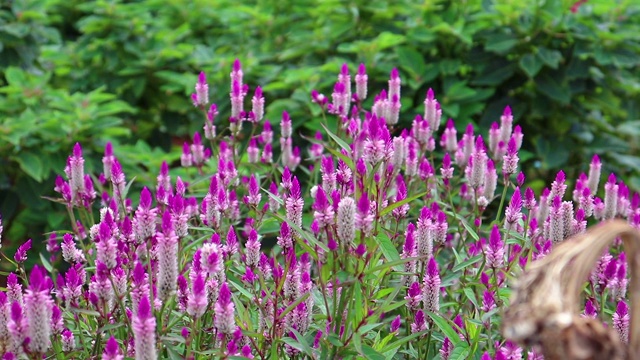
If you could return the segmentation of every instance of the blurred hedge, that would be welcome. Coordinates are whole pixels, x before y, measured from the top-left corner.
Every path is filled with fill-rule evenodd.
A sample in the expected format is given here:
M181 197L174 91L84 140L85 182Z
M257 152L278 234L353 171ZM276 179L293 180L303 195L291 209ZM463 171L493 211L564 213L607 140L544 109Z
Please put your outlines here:
M147 174L137 180L148 185L158 172L157 154L202 128L201 119L188 98L200 69L207 73L213 98L223 114L227 114L229 70L236 56L244 65L246 83L263 85L267 102L266 117L277 123L283 109L289 111L298 132L314 133L320 125L310 115L319 112L308 99L312 88L329 94L341 63L347 62L353 71L360 62L366 63L372 90L382 88L392 67L399 67L403 81L402 120L408 123L421 109L427 88L433 87L446 115L462 130L469 121L485 129L497 118L506 104L510 104L525 134L526 172L530 181L546 179L561 167L570 174L583 171L592 153L600 153L611 170L627 177L636 189L640 188L640 157L634 155L640 131L640 6L633 0L620 1L590 0L572 11L575 1L547 0L526 2L515 0L421 1L382 1L262 0L239 3L229 0L144 0L138 1L16 0L0 5L0 209L5 219L5 238L23 242L27 236L42 239L42 232L59 227L64 215L61 208L38 198L51 192L55 172L60 174L74 141L80 141L87 150L88 162L99 170L101 150L107 140L114 141L126 166L142 168Z

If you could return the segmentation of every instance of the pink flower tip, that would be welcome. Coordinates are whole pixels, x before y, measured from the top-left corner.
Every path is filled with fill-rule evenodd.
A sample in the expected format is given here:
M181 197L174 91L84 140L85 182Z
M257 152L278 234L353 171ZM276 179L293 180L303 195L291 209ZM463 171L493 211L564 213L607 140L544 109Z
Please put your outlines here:
M391 71L390 77L394 80L399 79L399 72L397 68L393 68Z
M555 181L558 183L564 183L566 178L566 176L563 170L560 170L557 175Z
M140 207L147 210L151 208L152 200L152 196L148 188L146 187L145 186L141 192L140 199Z
M437 263L434 257L431 257L428 264L427 269L427 274L432 277L439 276L438 264Z
M349 76L349 71L348 64L344 62L341 68L341 74L347 76Z
M359 67L358 68L358 74L361 75L366 75L366 68L364 63L360 63Z
M594 165L599 165L601 163L600 156L599 158L598 154L594 154L594 157L593 155L591 163Z
M427 100L431 101L434 100L434 90L433 92L432 88L429 88L427 92ZM452 122L452 120L450 119L448 120Z
M608 178L608 183L613 184L617 183L616 182L616 177L614 173L611 173Z
M113 357L114 356L118 355L119 350L119 346L117 341L112 335L106 343L105 348L105 354Z
M218 298L218 302L223 305L229 304L231 301L231 292L226 282L224 282L220 288L220 290Z
M619 301L617 305L616 312L619 316L623 316L627 315L628 311L628 307L626 303L623 301Z
M138 306L138 312L137 316L141 319L146 319L152 316L151 312L151 308L149 300L147 296L143 296L140 300Z
M512 116L512 111L510 106L508 105L504 108L503 114L505 117Z
M39 291L44 290L46 282L45 279L46 274L43 269L39 266L35 265L32 270L30 277L30 283L29 285L30 289L36 292Z
M73 150L73 153L74 157L78 158L82 157L82 148L80 144L81 143L75 143Z
M234 72L238 72L241 71L241 64L240 60L236 58L234 61L233 66L233 70Z
M206 83L206 76L204 72L200 72L199 77L198 75L198 80L199 84L205 85Z

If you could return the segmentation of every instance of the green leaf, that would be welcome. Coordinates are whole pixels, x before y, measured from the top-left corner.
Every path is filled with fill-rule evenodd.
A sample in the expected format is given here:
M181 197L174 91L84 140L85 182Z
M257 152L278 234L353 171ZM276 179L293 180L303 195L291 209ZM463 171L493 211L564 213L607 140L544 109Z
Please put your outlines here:
M395 246L391 241L387 235L383 234L379 234L376 238L378 244L384 256L388 262L399 260L400 258L399 254ZM400 267L396 267L395 270L398 271L404 270Z
M421 77L423 73L425 73L426 68L426 64L423 55L418 52L415 48L407 46L401 46L396 48L396 54L398 57L399 63L402 68L411 73L415 77Z
M42 263L42 264L49 273L52 273L53 271L53 267L43 254L44 253L39 253L40 259Z
M483 257L482 255L478 255L469 259L454 266L452 270L453 272L457 272L464 269L469 266L474 264L480 261L482 261Z
M44 167L41 158L32 153L28 152L22 152L15 157L15 159L19 164L21 169L31 177L40 183L43 179L43 169Z
M426 333L431 330L426 330L424 331L412 334L409 336L403 337L400 339L388 345L381 350L382 353L386 353L391 350L396 349L405 344L413 340L426 334ZM459 338L457 335L456 337L459 342Z
M533 54L526 54L520 59L519 64L521 69L526 73L528 77L532 78L536 76L540 70L542 68L543 64L537 56Z
M454 345L461 341L458 335L449 323L450 322L439 315L431 312L427 312L434 322L434 323L440 330Z
M486 51L494 52L500 54L505 54L518 44L519 40L513 36L508 34L499 34L488 37L485 47Z
M546 75L538 78L536 80L537 89L543 94L550 98L551 100L560 102L561 104L568 105L571 99L570 96L569 88L563 84L559 83L557 79L550 76L550 75Z
M464 360L468 359L470 354L470 350L469 345L465 342L458 342L457 346L456 344L454 348L454 349L451 353L449 359L452 360Z
M375 360L385 360L385 356L375 350L371 347L367 345L362 345L362 354L366 359Z
M538 48L538 58L540 58L544 64L554 69L557 69L559 64L563 58L561 53L556 50L551 50L545 47Z
M378 51L386 49L400 44L405 41L405 36L403 35L394 34L387 31L383 31L379 36L372 41L376 46Z

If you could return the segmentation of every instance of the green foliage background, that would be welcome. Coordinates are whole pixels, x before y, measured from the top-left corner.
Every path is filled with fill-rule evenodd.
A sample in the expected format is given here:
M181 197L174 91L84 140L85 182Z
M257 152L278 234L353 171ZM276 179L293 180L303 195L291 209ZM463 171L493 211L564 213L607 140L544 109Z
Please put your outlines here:
M266 117L277 124L284 109L291 113L296 133L312 134L320 128L317 108L309 101L312 88L329 95L341 64L347 62L353 72L361 61L367 65L371 88L382 88L394 66L399 68L403 82L401 121L410 122L420 112L427 88L433 87L447 117L453 118L460 132L470 122L486 130L508 104L512 106L517 124L522 125L525 136L522 166L530 184L538 189L561 168L571 179L585 169L592 154L599 153L609 170L623 176L636 191L640 188L640 156L636 156L640 127L640 7L635 0L589 0L572 13L573 0L380 1L262 0L241 2L226 0L109 0L14 0L0 4L0 210L5 228L2 245L12 247L32 236L37 245L45 239L44 232L63 227L64 208L40 198L51 195L55 174L61 174L74 142L82 143L89 168L100 173L103 144L110 140L123 164L139 185L152 185L159 168L159 156L202 128L202 119L189 100L199 70L207 73L213 102L217 102L224 122L228 113L229 72L234 58L242 60L246 83L263 85L267 104Z

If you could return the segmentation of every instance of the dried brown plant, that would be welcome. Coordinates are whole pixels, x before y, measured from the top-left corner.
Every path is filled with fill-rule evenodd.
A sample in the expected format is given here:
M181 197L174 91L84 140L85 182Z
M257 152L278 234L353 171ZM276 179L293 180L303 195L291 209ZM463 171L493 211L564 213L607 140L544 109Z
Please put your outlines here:
M546 360L569 360L604 359L613 360L640 359L640 232L623 221L615 220L594 226L584 233L567 240L553 249L551 253L542 259L532 263L516 282L509 306L504 313L502 331L506 338L524 345L541 347ZM631 316L629 338L628 344L622 342L615 331L610 327L606 327L601 321L580 316L579 302L584 285L596 262L617 237L622 238L631 275L629 297Z

